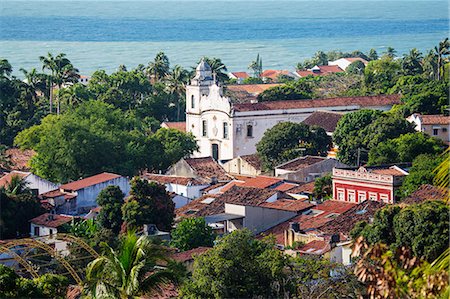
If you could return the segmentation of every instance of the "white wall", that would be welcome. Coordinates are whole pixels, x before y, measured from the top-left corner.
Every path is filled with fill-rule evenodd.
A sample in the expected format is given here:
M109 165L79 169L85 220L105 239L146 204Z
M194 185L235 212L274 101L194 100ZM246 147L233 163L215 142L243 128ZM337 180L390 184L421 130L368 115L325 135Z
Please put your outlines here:
M38 190L38 194L41 194L49 191L54 190L59 188L59 185L51 182L33 174L31 174L26 177L25 181L28 183L27 187L31 189L36 189Z

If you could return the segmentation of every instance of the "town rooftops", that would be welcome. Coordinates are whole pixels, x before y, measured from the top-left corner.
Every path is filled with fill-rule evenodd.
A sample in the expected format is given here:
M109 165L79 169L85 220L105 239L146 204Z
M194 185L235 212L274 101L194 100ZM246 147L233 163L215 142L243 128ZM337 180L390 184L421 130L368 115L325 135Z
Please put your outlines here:
M450 123L450 118L449 116L441 115L428 115L414 114L414 116L418 117L421 121L422 125L449 125Z
M22 179L26 177L31 174L30 172L16 171L11 171L11 172L7 174L0 178L0 187L5 187L10 183L13 178L13 177L17 176Z
M246 180L241 186L245 187L262 188L267 188L273 186L273 185L282 183L283 179L273 177L265 176L257 176L257 177Z
M161 125L161 127L166 128L180 130L178 131L186 132L186 122L163 122Z
M189 177L185 177L168 175L153 174L149 173L145 173L141 175L141 178L145 178L144 179L162 184L176 184L185 186L198 185L205 185L205 183L197 179Z
M47 213L43 214L28 221L33 224L48 227L56 228L71 221L72 221L73 217L69 216Z
M65 184L60 186L60 189L65 190L69 190L74 191L82 189L98 184L102 183L122 177L120 175L111 173L104 172L96 175L79 180Z
M334 132L336 128L338 122L341 118L343 115L342 113L330 111L315 111L303 121L303 123L309 126L317 126L322 128L327 132Z
M449 193L447 192L449 191L444 188L439 188L435 186L427 184L423 185L421 185L417 190L412 193L402 201L400 202L402 203L409 204L413 204L422 202L428 200L444 200L449 198Z
M232 179L219 164L211 157L202 157L200 158L185 158L186 163L189 165L196 174L199 177L208 179L215 178L220 181L228 181Z
M5 165L0 164L0 168L14 170L25 171L29 170L29 166L28 164L30 160L36 153L32 150L21 150L17 148L10 148L5 151L5 155L9 163Z
M234 104L233 107L234 111L239 112L244 112L266 110L278 110L299 109L312 108L331 107L352 106L356 106L361 108L368 107L373 107L389 105L400 104L400 95L395 94L393 95L360 96L358 97L344 97L304 100L294 100L272 101L253 103L248 103Z
M261 160L257 154L252 154L250 155L244 155L240 156L242 160L244 160L245 161L256 169L259 170L261 169Z
M299 170L315 164L323 161L327 159L326 157L312 156L307 156L296 158L292 160L282 164L275 168L280 169L292 171L297 171Z

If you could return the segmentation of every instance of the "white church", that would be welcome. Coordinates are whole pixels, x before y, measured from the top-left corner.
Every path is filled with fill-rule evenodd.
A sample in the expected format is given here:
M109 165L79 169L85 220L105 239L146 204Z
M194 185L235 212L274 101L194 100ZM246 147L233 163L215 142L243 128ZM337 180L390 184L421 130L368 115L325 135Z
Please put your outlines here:
M400 97L396 95L385 95L358 97L336 98L261 102L235 103L231 98L224 96L223 87L217 81L209 65L203 59L197 67L195 76L186 87L186 132L191 132L195 137L199 146L199 151L194 153L193 157L203 157L210 156L219 161L226 161L242 155L254 154L256 150L256 145L261 139L265 131L278 123L287 121L300 123L315 111L332 111L344 113L366 108L387 111L395 104L400 104Z

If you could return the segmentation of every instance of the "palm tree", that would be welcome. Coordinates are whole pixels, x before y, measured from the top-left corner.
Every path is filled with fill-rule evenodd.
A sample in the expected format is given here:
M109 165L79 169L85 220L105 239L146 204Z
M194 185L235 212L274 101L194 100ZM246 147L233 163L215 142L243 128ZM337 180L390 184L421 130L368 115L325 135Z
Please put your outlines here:
M93 298L133 298L144 295L148 295L158 287L161 283L173 279L175 275L173 271L156 266L158 261L168 261L168 250L151 242L149 238L145 236L137 237L133 232L129 232L123 239L117 251L104 244L104 254L90 263L87 267L86 272L86 278L87 282L86 289L87 295Z
M384 55L390 57L390 58L394 58L396 56L396 52L398 52L392 47L388 47L384 53Z
M435 50L430 50L424 57L422 61L422 66L425 74L431 79L437 79L438 66L437 55L434 51Z
M147 68L147 74L151 80L152 77L155 82L158 82L167 76L169 72L170 68L170 63L168 57L163 53L165 52L159 52L156 56L153 62L150 62Z
M402 63L402 68L406 76L407 75L415 75L423 73L423 68L421 64L423 58L422 54L418 49L414 48L410 50L409 54L404 56Z
M54 57L51 53L48 53L47 57L41 55L40 59L43 65L42 68L43 70L47 69L51 72L51 76L49 76L50 94L50 113L52 113L53 107L53 87L55 83L58 87L58 89L61 89L62 85L66 83L76 83L79 78L78 69L74 68L74 67L64 53L61 53ZM60 110L60 102L58 97L57 113L59 116Z
M22 68L19 70L22 72L25 79L22 86L27 94L29 94L34 104L37 102L37 93L45 91L46 86L45 79L43 75L43 74L38 73L36 69L34 68L29 71L26 70Z
M445 56L450 55L450 45L449 38L445 38L444 40L440 42L438 46L435 47L435 52L437 56L437 79L440 80L443 69L444 63L443 63Z
M249 69L253 70L254 76L256 78L260 78L262 73L262 60L258 53L256 60L251 62L249 66Z
M0 59L0 78L9 78L12 72L12 67L8 60L4 59Z
M177 121L181 120L180 119L180 103L184 97L185 93L185 86L189 79L189 75L187 71L180 66L176 65L168 76L167 79L167 84L166 84L168 92L176 99L177 113Z
M12 195L17 195L27 193L31 192L29 191L31 190L27 187L28 183L23 178L18 175L13 175L10 180L7 184L5 188L6 193Z

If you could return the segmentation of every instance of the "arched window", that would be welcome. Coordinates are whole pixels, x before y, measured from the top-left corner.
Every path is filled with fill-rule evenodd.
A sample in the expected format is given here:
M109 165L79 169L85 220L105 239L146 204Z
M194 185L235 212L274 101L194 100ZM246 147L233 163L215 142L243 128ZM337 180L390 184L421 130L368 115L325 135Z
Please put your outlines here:
M193 94L191 97L191 108L194 109L195 107L195 99Z

